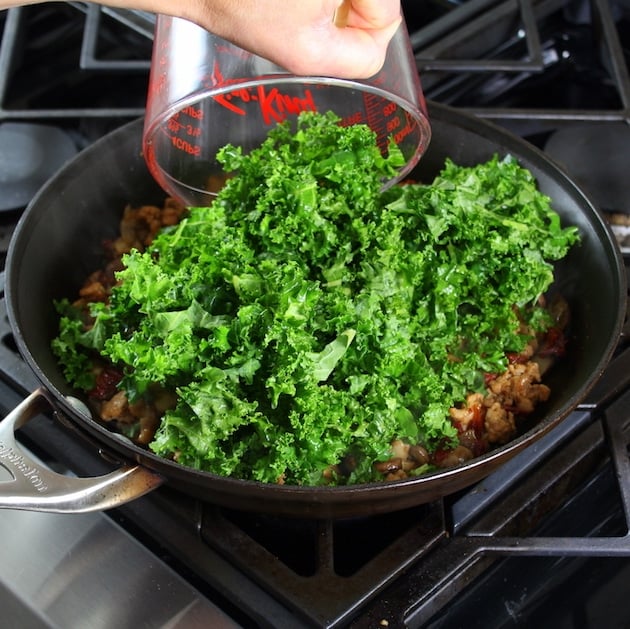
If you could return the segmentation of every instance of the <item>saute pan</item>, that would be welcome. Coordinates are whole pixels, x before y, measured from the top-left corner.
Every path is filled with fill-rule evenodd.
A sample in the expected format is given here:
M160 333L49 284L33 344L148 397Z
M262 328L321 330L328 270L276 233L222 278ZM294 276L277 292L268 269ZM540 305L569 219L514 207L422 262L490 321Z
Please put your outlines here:
M477 482L552 429L584 398L605 369L618 340L625 313L626 284L622 260L610 229L589 200L558 166L529 144L494 125L434 103L430 107L433 138L414 176L429 182L449 157L462 165L474 165L495 155L511 154L534 173L542 190L550 197L564 224L578 225L582 240L557 267L555 288L568 300L571 314L568 354L545 378L552 391L551 399L541 407L533 425L511 442L487 454L456 467L407 480L342 487L306 487L271 485L225 478L187 468L158 457L105 429L76 404L51 351L50 343L58 328L52 300L65 296L73 297L86 276L101 265L102 242L115 236L125 204L161 203L165 196L149 175L141 151L142 120L138 120L118 129L82 152L45 185L22 215L11 242L6 269L6 295L8 315L18 349L43 385L0 424L0 462L13 474L15 481L0 483L0 507L71 512L105 509L132 499L164 483L177 490L223 506L296 517L346 517L394 511L437 499ZM106 477L69 480L42 469L20 449L13 432L43 406L63 415L76 430L121 465Z

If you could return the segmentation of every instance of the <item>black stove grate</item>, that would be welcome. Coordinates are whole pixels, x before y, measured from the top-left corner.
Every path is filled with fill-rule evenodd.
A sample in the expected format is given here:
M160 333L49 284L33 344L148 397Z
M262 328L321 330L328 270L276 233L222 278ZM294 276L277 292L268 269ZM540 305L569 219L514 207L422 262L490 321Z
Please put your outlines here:
M577 122L600 124L630 121L630 76L628 72L628 39L630 26L623 3L599 0L472 0L463 4L453 3L450 10L420 28L410 27L418 67L426 96L499 123L524 137L546 132Z
M117 127L144 114L152 45L152 14L105 8L90 3L70 2L39 6L16 7L0 12L1 39L0 44L0 122L12 121L54 124L74 132L78 147L82 148Z

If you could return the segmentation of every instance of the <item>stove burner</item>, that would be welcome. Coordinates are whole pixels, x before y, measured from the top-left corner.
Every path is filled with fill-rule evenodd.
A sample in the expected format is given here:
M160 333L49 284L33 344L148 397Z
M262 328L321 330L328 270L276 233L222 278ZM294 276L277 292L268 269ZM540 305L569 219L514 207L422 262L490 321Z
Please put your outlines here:
M543 150L562 166L573 180L589 194L597 206L609 212L630 213L630 198L628 194L627 167L630 157L630 127L627 123L613 122L607 125L579 125L569 126L552 133Z
M77 148L68 134L57 127L46 125L28 123L6 122L0 125L0 211L19 209L25 207L41 186L71 158L77 153Z

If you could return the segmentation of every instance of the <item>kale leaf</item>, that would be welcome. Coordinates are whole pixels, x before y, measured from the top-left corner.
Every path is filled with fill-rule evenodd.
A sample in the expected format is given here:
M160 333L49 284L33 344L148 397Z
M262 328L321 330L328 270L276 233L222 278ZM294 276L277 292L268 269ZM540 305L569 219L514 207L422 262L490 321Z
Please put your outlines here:
M193 208L177 226L163 230L147 251L126 254L108 305L93 307L94 327L82 330L64 302L59 336L52 345L71 383L86 390L86 351L97 351L125 372L120 385L131 399L150 398L155 386L177 391L177 405L166 412L150 449L185 465L223 475L268 482L314 485L324 482L322 471L351 455L357 464L350 477L336 482L373 481L372 462L386 459L394 437L436 448L456 438L447 411L472 391L482 390L484 373L505 371L507 352L519 352L530 339L521 332L520 319L540 328L549 324L537 302L553 281L553 261L562 258L579 236L575 227L562 227L549 199L539 191L532 175L509 156L465 169L449 161L431 184L410 184L381 193L382 180L389 178L402 161L394 145L384 158L368 126L341 127L335 115L301 114L296 130L279 124L260 147L245 156L238 147L226 146L218 156L231 176L211 207Z

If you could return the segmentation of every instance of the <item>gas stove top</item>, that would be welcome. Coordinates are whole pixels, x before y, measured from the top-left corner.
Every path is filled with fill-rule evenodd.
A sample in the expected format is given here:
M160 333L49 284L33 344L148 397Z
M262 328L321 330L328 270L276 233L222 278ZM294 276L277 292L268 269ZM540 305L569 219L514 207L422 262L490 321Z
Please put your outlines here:
M555 430L478 485L435 503L380 516L339 520L298 520L229 511L163 488L124 506L104 513L69 515L0 510L0 530L6 550L0 563L0 606L4 619L19 627L78 627L96 627L177 626L248 627L417 627L628 626L630 615L625 600L630 569L630 472L627 450L630 439L630 351L626 327L613 361L588 398ZM606 138L592 160L615 165L624 158L611 153L611 139L627 132L630 116L630 85L627 68L630 40L629 12L623 2L550 0L470 1L403 3L426 96L492 120L527 139L561 162L617 224L630 227L627 184L616 176L619 192L571 162L565 147L577 137ZM112 129L143 113L153 16L78 3L6 10L0 47L0 126L16 123L52 127L64 133L78 151ZM47 465L68 475L99 475L114 466L62 423L42 414L18 432L21 444ZM4 311L0 310L0 408L3 416L39 384L17 354ZM0 252L5 249L22 207L8 207L0 211ZM43 69L41 58L50 59L55 71Z

